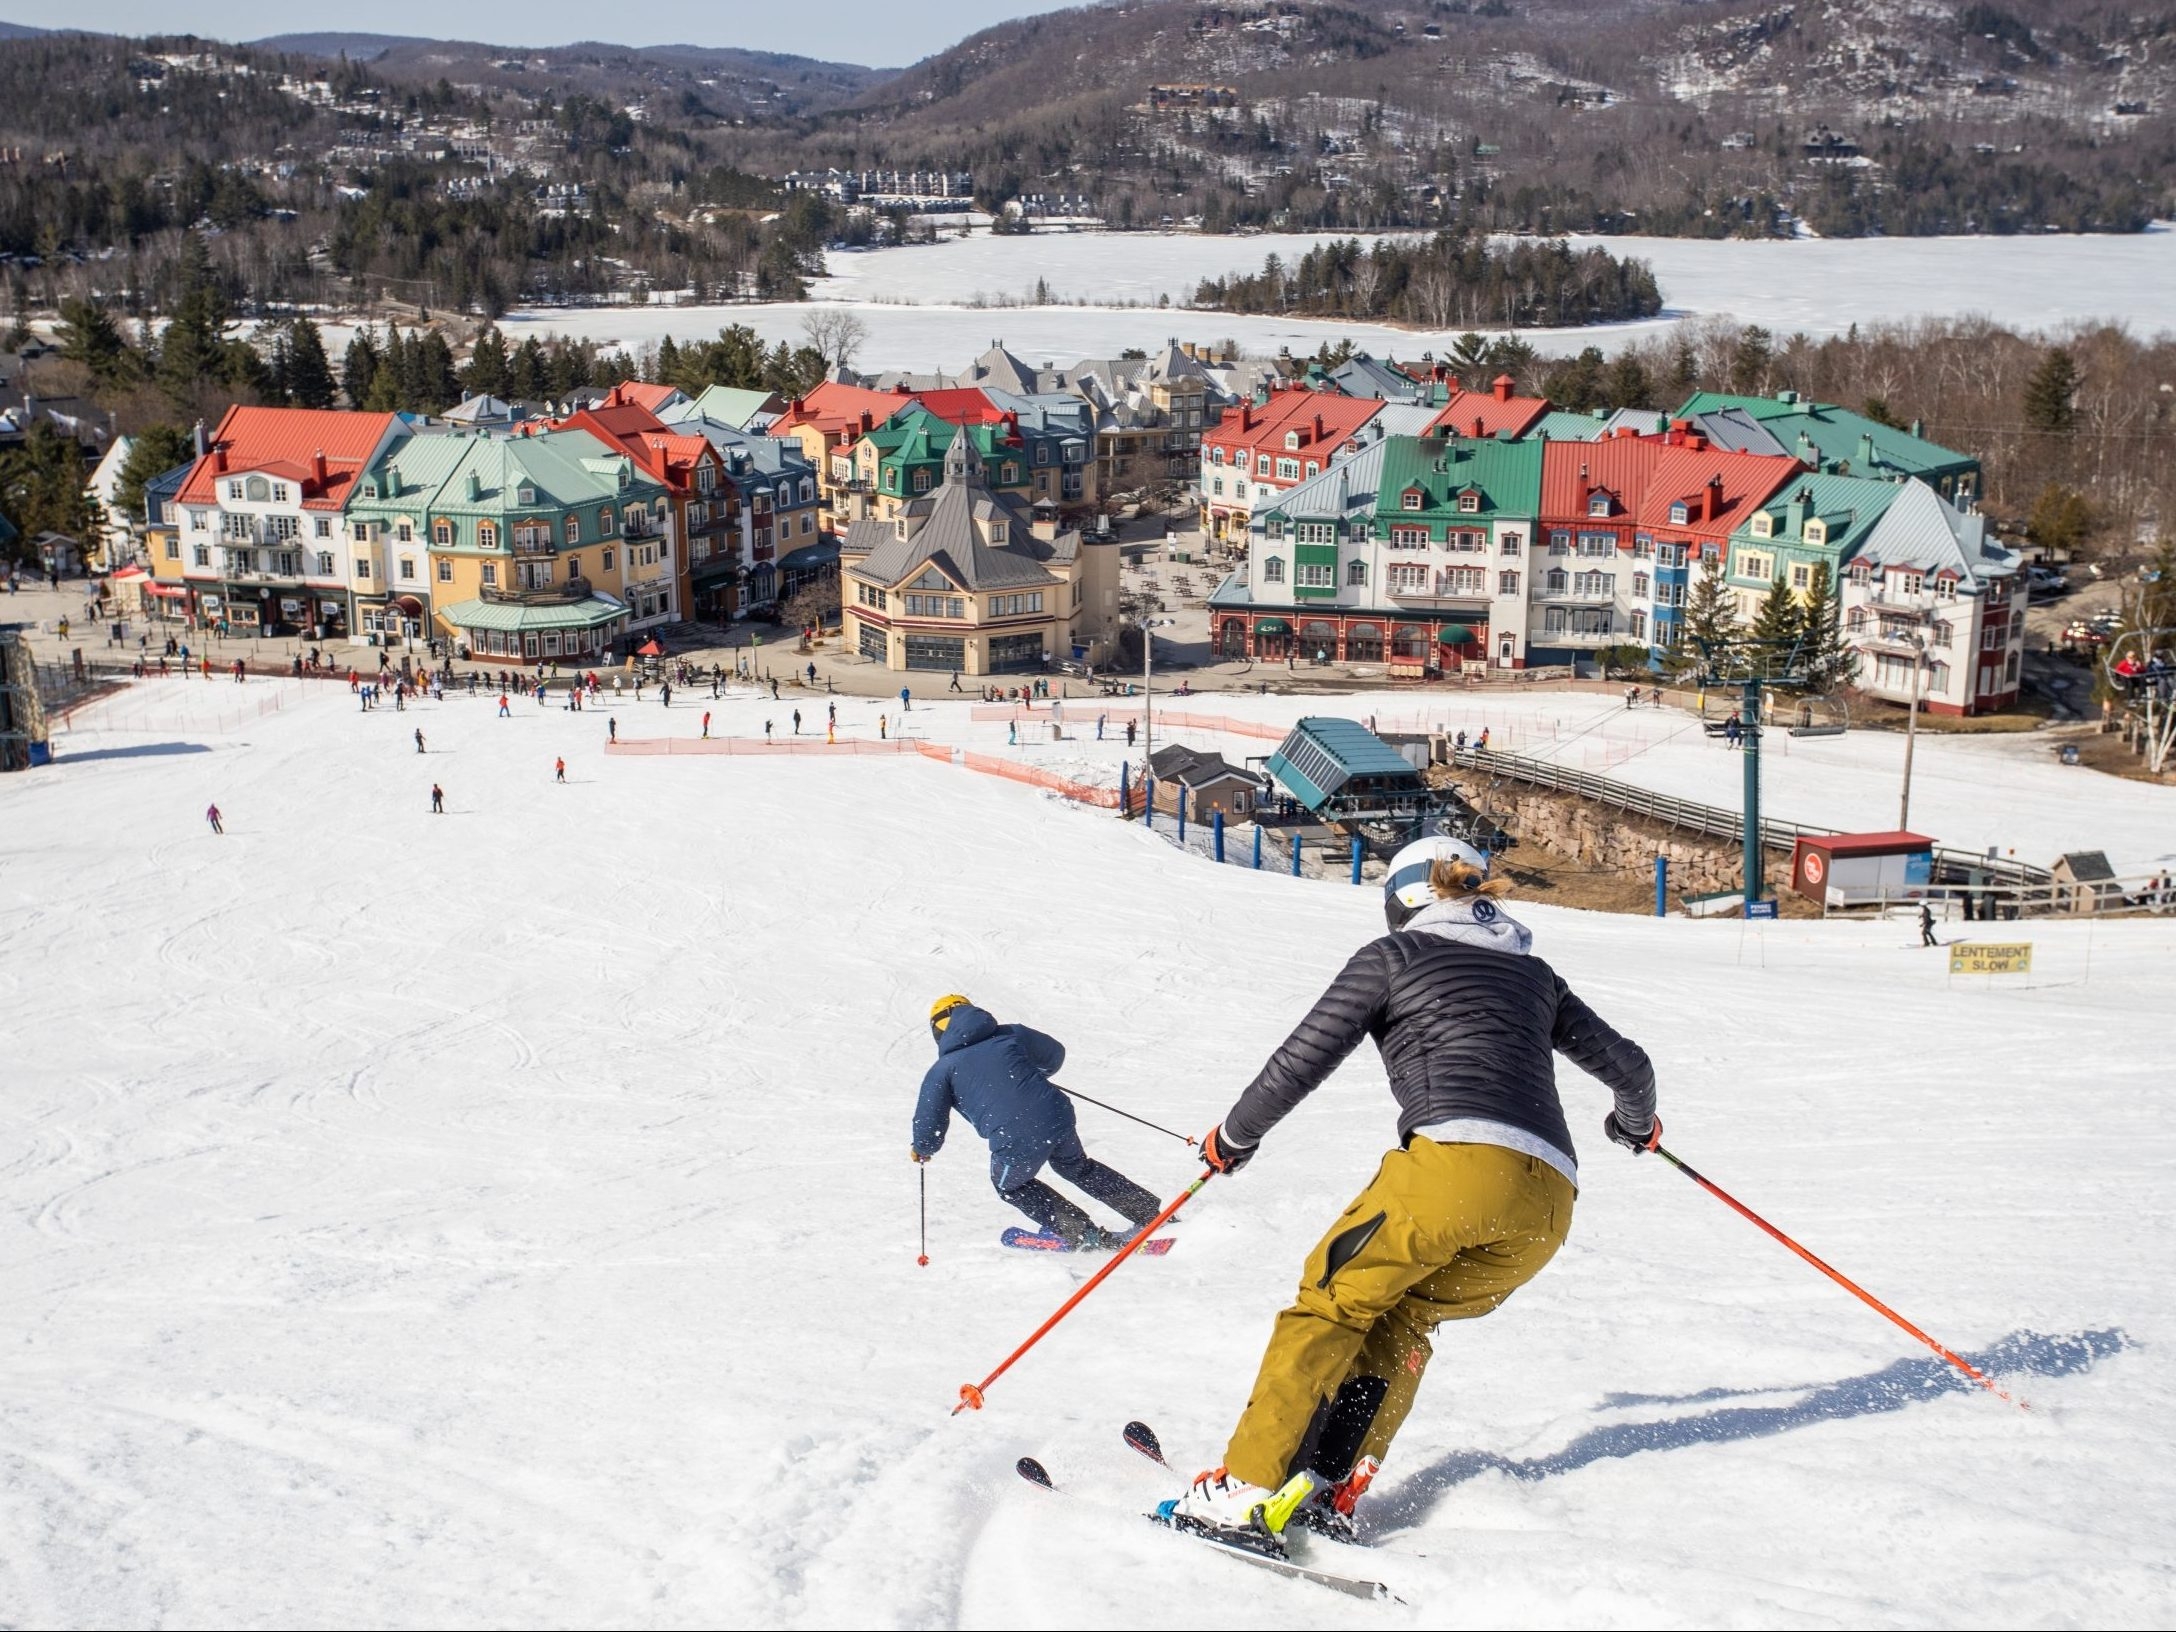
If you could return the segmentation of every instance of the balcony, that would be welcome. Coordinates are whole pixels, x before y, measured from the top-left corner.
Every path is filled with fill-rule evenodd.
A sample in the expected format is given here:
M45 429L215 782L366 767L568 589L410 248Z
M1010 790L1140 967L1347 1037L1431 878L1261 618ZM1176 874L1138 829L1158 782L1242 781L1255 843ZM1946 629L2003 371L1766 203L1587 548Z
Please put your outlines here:
M518 532L513 535L512 550L516 558L533 558L556 555L556 546L550 534L523 534Z
M1454 587L1454 581L1446 575L1439 575L1418 585L1410 585L1391 582L1386 591L1390 599L1402 606L1442 608L1455 608L1462 611L1485 611L1491 598L1487 588Z
M577 603L590 597L594 590L589 580L575 577L563 584L534 588L499 588L486 586L479 589L478 598L487 603L498 604L547 606Z

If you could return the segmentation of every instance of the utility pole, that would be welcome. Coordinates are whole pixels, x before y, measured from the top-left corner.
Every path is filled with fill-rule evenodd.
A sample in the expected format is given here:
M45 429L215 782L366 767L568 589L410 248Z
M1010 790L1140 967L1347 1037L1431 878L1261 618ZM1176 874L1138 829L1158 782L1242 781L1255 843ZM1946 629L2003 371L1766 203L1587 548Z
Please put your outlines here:
M1762 679L1751 673L1743 680L1741 693L1743 777L1743 815L1742 858L1745 906L1765 898L1764 858L1760 806L1760 744L1762 732Z
M1914 651L1913 669L1907 720L1907 741L1904 759L1899 821L1899 831L1908 831L1912 774L1921 676L1924 665L1924 639L1915 634L1906 637Z

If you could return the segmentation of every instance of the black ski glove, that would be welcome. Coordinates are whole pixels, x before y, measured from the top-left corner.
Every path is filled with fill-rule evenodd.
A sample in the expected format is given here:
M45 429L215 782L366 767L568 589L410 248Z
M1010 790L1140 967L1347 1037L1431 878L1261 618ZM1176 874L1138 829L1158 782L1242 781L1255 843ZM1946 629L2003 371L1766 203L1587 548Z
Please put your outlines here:
M1605 1116L1604 1133L1609 1140L1631 1151L1635 1156L1657 1148L1662 1130L1662 1125L1658 1116L1651 1117L1649 1127L1633 1131L1621 1125L1615 1110Z
M1211 1129L1201 1142L1201 1157L1215 1173L1226 1175L1234 1174L1253 1158L1259 1146L1236 1147L1225 1142L1222 1130L1219 1126Z

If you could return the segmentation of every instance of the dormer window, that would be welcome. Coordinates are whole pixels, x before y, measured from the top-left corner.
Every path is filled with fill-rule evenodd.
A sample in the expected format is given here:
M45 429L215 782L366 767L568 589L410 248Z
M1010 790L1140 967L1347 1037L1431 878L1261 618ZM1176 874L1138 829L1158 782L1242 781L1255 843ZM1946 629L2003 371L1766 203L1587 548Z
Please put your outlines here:
M1403 510L1411 512L1418 512L1424 508L1424 493L1416 488L1409 488L1400 496Z
M1823 546L1827 541L1827 524L1819 518L1810 518L1804 523L1802 533L1803 542L1810 545Z
M537 501L536 489L532 485L524 484L517 489L517 503L523 507L533 507Z
M1301 446L1301 437L1299 432L1295 430L1287 433L1285 439L1285 448L1289 451L1297 451Z
M1008 540L1008 528L1006 522L993 520L990 524L990 542L996 546L1003 546Z
M1588 507L1589 517L1607 517L1611 512L1611 503L1607 494L1598 492L1590 496Z
M1772 537L1774 529L1772 516L1766 512L1759 512L1752 517L1750 525L1752 536L1764 539Z
M1683 500L1671 503L1669 514L1669 518L1672 523L1678 525L1684 525L1688 523L1690 518L1689 507Z
M1478 514L1481 507L1479 494L1470 490L1459 494L1458 505L1459 512L1465 514Z

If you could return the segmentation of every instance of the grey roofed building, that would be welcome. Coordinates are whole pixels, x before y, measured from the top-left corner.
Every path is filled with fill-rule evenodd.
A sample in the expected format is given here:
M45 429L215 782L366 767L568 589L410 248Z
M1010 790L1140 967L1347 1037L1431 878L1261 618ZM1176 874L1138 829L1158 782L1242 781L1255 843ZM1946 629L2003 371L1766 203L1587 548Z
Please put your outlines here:
M1075 559L1082 545L1077 528L1045 538L1037 536L1030 507L988 489L977 448L964 427L956 431L945 457L942 480L936 491L905 504L893 520L864 519L849 526L841 552L861 577L886 584L903 583L925 566L933 566L966 591L1046 587L1060 582L1045 563Z
M1391 436L1418 437L1425 435L1443 411L1438 406L1422 403L1391 401L1355 432L1332 458L1350 458L1354 451L1379 444Z
M1894 495L1852 559L1852 564L1865 563L1870 567L1915 569L1936 577L1946 569L1957 574L1960 594L1981 594L1990 579L2014 575L2021 570L2022 554L1994 540L1983 515L1953 506L1923 482L1900 482Z
M1430 389L1385 360L1361 351L1327 372L1327 378L1345 395L1362 398L1376 398L1395 403L1427 401Z
M1710 410L1690 417L1689 423L1692 429L1705 437L1715 447L1729 451L1770 456L1795 454L1798 450L1786 447L1764 426L1741 408L1735 406ZM1819 459L1809 460L1818 467Z

